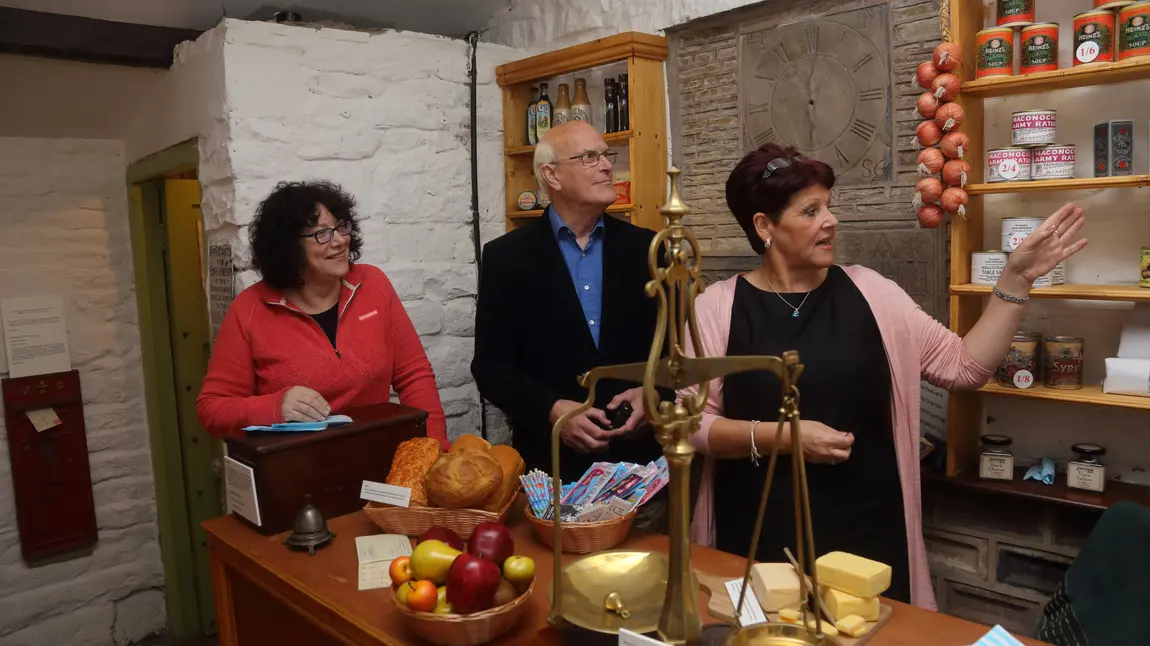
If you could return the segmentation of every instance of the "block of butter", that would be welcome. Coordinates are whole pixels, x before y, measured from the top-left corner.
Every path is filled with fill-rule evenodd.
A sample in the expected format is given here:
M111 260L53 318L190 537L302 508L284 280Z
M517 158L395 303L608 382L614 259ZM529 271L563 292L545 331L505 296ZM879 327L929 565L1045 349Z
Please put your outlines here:
M842 617L836 622L835 626L838 631L854 638L860 637L869 630L866 620L857 615L847 615Z
M838 629L828 621L824 619L820 622L816 623L816 620L812 618L808 620L807 625L809 630L816 631L821 627L822 633L825 635L833 637L838 635Z
M798 609L790 608L784 608L778 611L780 621L787 623L801 624L801 613Z
M798 608L800 604L800 585L798 577L793 566L788 563L759 563L752 566L751 573L751 587L765 612L775 612L783 608L789 607Z
M822 592L823 600L828 610L834 617L839 618L851 615L857 615L868 621L877 621L880 613L880 603L877 597L862 598L827 586Z
M879 596L890 587L892 573L891 566L849 553L836 551L825 554L816 560L816 568L819 584L859 597L866 598Z

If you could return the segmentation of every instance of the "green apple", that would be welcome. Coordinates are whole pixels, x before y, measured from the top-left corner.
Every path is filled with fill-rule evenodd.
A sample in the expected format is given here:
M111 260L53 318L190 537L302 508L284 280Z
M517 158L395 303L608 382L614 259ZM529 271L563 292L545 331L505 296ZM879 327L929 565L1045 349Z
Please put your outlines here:
M417 544L411 556L411 563L414 579L432 581L437 587L444 583L451 565L461 552L438 540L428 540Z
M524 592L530 585L535 575L535 566L534 561L530 557L514 555L506 560L503 567L503 575L505 579L511 583L520 594Z

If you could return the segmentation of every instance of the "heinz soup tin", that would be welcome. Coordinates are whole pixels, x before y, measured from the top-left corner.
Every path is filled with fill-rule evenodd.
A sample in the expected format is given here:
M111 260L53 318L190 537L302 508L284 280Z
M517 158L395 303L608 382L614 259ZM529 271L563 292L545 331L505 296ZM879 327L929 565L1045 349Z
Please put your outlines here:
M1013 75L1013 52L1014 30L1010 28L992 28L976 32L976 78L994 76Z
M1059 66L1058 59L1058 49L1059 27L1057 23L1041 23L1025 27L1020 32L1020 42L1019 46L1021 55L1020 74L1057 70Z
M1150 55L1150 2L1140 2L1122 8L1118 15L1117 35L1119 60Z
M1105 62L1114 62L1114 34L1116 23L1116 14L1109 10L1096 10L1076 15L1073 22L1074 30L1073 50L1074 54L1074 65Z

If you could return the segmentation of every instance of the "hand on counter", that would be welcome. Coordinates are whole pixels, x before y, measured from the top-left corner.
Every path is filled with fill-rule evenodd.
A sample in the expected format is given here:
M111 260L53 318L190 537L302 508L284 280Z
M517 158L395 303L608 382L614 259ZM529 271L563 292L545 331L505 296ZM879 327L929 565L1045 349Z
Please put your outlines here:
M281 413L286 422L321 422L327 419L331 412L331 407L322 396L316 391L303 386L295 386L286 391L283 397L281 405Z

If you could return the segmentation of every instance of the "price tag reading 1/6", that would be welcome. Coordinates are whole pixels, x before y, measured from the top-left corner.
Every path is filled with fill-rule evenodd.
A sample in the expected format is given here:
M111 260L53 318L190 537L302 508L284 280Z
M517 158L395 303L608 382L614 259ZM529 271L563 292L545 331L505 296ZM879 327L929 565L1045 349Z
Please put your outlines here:
M1034 375L1029 371L1024 369L1016 372L1013 378L1013 382L1016 387L1022 389L1030 388L1034 383Z
M1019 176L1019 166L1017 161L1011 160L1006 160L998 163L998 172L1000 176L1006 179L1013 179Z
M371 501L403 507L409 507L410 503L411 489L409 488L390 485L365 480L362 484L360 498Z
M621 628L619 632L619 637L618 642L619 646L669 646L667 643Z
M1088 63L1094 61L1098 56L1100 52L1099 44L1095 41L1085 41L1079 45L1076 51L1076 57L1079 62L1084 63Z

